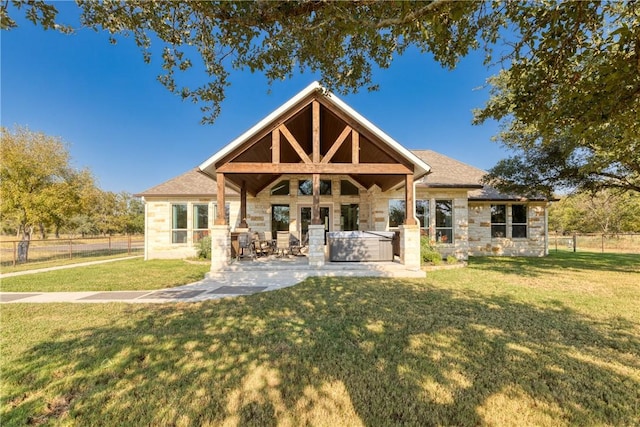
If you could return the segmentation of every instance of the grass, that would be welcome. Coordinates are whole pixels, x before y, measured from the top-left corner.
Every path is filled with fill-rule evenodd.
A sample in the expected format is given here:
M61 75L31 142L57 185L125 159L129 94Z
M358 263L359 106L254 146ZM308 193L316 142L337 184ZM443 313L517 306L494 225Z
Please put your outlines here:
M172 287L202 280L211 265L204 263L194 264L179 260L155 260L145 261L141 258L137 258L108 263L11 277L3 278L0 283L0 290L6 292L30 292L97 291L140 290L148 290Z
M0 270L2 274L17 272L48 268L53 267L70 265L94 261L98 261L123 258L134 256L138 256L142 257L143 255L134 252L130 256L125 252L117 254L107 255L86 256L71 258L61 258L45 261L34 261L24 264L17 264L16 266L8 265L2 265Z
M249 296L190 304L143 305L111 304L16 304L2 305L0 413L2 425L44 424L73 425L501 425L640 425L640 264L637 256L562 253L542 259L473 259L468 268L433 272L425 279L312 278L293 288Z

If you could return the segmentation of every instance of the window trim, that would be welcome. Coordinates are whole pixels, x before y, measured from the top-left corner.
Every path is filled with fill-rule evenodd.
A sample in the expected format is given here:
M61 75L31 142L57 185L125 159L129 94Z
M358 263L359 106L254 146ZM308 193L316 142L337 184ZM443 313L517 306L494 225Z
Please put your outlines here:
M320 196L331 196L333 192L332 185L332 180L328 179L320 179ZM307 182L312 183L312 179L298 179L298 185L297 196L302 197L307 197L312 196L312 193L308 194L302 193L300 189L303 184ZM323 188L329 188L328 189L328 193L323 193L322 190ZM325 187L323 187L323 183L325 183ZM328 183L328 187L326 185Z
M401 225L403 225L406 218L406 202L404 199L396 198L389 198L387 205L388 210L387 213L387 224L390 229L397 229ZM403 214L400 222L396 225L391 224L391 202L398 202L404 207L401 210Z
M189 203L171 203L171 244L180 245L184 245L188 244L188 236L189 224L188 219ZM176 207L184 205L185 224L185 228L178 228L177 226L179 221L176 217ZM177 236L182 234L184 233L183 241L178 241Z
M508 205L504 204L490 204L490 235L492 239L498 239L507 238L508 222L509 222L508 215ZM494 214L493 210L495 206L496 208L501 207L504 209L503 215L504 213L504 222L494 222ZM503 236L494 235L494 227L502 227L503 231Z
M434 229L435 231L436 243L446 245L453 245L455 242L454 226L455 222L454 217L454 199L435 199L435 216L434 214L435 225ZM450 226L440 227L439 228L437 218L439 210L438 207L439 202L444 202L450 204L450 214L451 224ZM451 239L445 236L444 236L446 240L442 241L442 237L438 238L438 230L450 230L451 235Z
M529 218L528 211L528 204L514 204L510 206L512 211L511 214L511 222L510 227L511 229L512 239L528 239L528 222ZM517 222L517 223L513 221L514 216L513 213L513 207L520 206L524 209L525 222ZM513 237L514 226L524 227L524 236Z
M192 203L192 223L191 221L192 229L192 242L197 243L203 238L209 235L210 231L209 232L210 212L209 203ZM202 226L202 224L195 224L198 220L199 216L196 211L198 207L206 207L206 223L204 228L196 226L198 225Z

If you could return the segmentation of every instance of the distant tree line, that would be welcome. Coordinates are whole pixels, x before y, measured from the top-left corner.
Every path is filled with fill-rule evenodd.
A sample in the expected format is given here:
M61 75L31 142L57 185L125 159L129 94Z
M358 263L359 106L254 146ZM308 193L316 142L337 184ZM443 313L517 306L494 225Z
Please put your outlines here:
M640 194L636 192L625 192L607 189L596 192L580 192L561 198L559 202L553 203L549 210L549 228L550 232L569 233L577 232L586 233L618 234L623 233L640 233Z
M21 246L24 251L28 251L28 243L35 234L45 239L48 235L72 234L81 236L142 233L144 229L144 207L142 201L126 192L116 193L99 189L89 169L77 170L70 165L70 156L66 144L60 139L18 126L12 130L1 127L1 153L0 188L1 194L0 219L3 234L14 234L25 243Z

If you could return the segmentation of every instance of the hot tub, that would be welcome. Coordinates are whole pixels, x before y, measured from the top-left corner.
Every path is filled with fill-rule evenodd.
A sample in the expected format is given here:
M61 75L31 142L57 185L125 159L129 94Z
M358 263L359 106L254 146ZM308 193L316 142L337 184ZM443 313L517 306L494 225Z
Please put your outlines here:
M329 251L329 258L331 262L349 262L372 261L393 261L393 248L392 244L394 233L390 232L366 231L341 231L337 232L327 232Z

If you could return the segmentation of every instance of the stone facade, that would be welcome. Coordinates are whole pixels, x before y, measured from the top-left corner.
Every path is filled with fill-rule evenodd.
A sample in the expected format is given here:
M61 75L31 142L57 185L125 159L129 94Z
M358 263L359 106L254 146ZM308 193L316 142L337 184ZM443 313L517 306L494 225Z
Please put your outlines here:
M469 255L476 256L545 256L548 252L546 216L546 202L527 203L527 238L515 238L511 237L512 211L513 202L479 202L469 201ZM491 204L505 204L507 208L507 221L506 225L507 235L501 238L491 238Z
M547 254L546 225L546 202L528 202L527 207L527 238L512 238L509 232L512 217L510 208L515 202L488 202L468 201L465 190L440 190L418 188L415 200L428 201L430 215L428 219L429 224L417 227L421 236L430 236L431 244L445 257L452 255L461 260L466 260L470 256L543 256ZM208 206L209 230L213 229L216 202L212 199L200 198L194 199L173 198L169 199L145 199L146 218L145 251L146 259L175 258L197 257L198 246L193 228L193 205L204 204ZM332 194L320 198L321 206L330 208L330 218L329 231L341 230L341 204L359 204L359 230L399 231L402 227L391 227L389 223L389 201L395 199L404 199L404 189L383 192L375 186L368 191L361 188L358 195L340 196L340 180L346 177L333 177L332 182ZM298 184L305 176L289 177L290 195L282 196L271 195L269 188L254 197L248 197L246 219L251 231L271 231L271 209L274 204L290 205L289 232L301 239L299 216L301 207L311 206L311 196L298 196ZM436 225L436 204L438 200L451 201L453 210L452 225L453 242L444 242L435 235ZM172 208L173 204L187 204L187 218L186 241L182 243L172 243ZM507 204L507 236L502 238L491 238L491 204ZM240 222L240 200L236 198L228 198L230 231L235 231ZM419 238L417 246L403 238L401 242L401 252L403 244L410 245L419 253ZM400 254L402 259L409 258Z
M198 249L196 240L198 234L194 232L193 205L208 205L208 230L212 230L216 203L212 198L197 198L193 199L181 198L147 198L145 200L145 259L159 259L188 258L197 256ZM176 204L186 205L187 220L186 239L183 243L173 243L172 214L172 207ZM233 229L239 222L240 201L236 198L228 201L230 214L230 221Z

